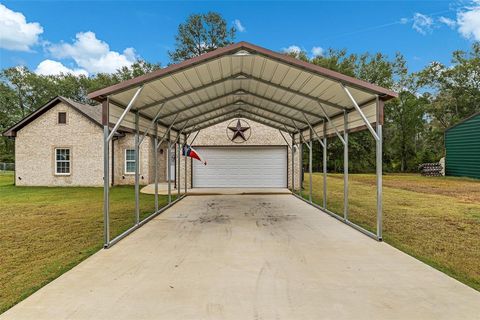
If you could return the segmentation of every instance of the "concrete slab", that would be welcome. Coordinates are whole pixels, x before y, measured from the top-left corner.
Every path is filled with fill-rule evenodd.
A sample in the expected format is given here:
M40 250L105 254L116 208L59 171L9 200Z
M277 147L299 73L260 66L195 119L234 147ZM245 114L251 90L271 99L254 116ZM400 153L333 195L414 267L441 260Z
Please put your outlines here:
M479 319L480 293L384 243L379 243L312 207L291 195L219 196L187 197L110 249L99 252L3 314L0 319L262 319Z
M263 194L267 195L282 194L291 194L290 190L286 188L194 188L192 189L187 189L187 193L190 195L258 195ZM150 184L142 188L140 192L147 194L155 194L154 184ZM168 186L165 182L159 185L158 190L159 195L168 195ZM177 190L172 187L172 194L176 194ZM184 188L179 191L183 194L184 192Z

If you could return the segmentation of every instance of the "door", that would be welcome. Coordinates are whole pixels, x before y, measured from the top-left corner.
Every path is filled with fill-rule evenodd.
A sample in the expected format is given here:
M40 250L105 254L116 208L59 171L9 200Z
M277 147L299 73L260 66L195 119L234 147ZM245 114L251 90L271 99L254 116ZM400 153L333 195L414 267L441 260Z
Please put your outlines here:
M215 187L248 188L287 188L287 147L275 147L263 146L261 147L200 147L194 148L208 161L206 166L198 161L193 160L193 187L199 188L204 187L217 188Z

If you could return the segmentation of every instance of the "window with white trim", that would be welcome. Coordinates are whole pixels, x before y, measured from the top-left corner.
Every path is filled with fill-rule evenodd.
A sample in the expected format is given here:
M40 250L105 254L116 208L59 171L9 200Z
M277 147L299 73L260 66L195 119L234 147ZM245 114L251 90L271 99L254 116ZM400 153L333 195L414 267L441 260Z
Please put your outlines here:
M55 148L55 174L58 175L69 175L71 171L71 156L70 149L68 148Z
M128 174L134 174L135 172L135 150L133 149L125 149L125 173Z

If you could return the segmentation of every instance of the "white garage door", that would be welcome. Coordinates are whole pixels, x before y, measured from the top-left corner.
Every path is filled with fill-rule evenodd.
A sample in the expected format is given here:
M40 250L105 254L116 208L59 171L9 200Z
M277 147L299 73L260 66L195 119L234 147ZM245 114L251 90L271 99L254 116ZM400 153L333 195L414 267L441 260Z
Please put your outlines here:
M208 161L206 166L199 162L194 160L193 175L193 187L256 187L285 188L287 185L287 149L284 147L197 147L196 150Z

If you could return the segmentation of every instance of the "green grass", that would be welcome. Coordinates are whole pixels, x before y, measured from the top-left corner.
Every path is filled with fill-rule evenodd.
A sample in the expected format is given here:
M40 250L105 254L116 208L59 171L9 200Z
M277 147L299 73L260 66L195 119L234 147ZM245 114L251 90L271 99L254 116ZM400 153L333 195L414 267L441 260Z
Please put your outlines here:
M1 313L102 248L103 244L103 188L85 187L69 187L65 188L49 187L14 187L12 173L0 173L0 313ZM111 188L110 214L112 238L132 226L134 219L134 190L132 186L120 186ZM140 194L141 217L144 218L154 211L154 195ZM167 204L166 196L159 196L159 206Z
M17 187L13 186L13 174L0 174L0 313L4 311L102 248L103 238L103 188L75 188ZM384 240L388 243L480 291L480 181L471 179L422 177L415 175L385 175L384 180ZM349 183L350 219L373 232L375 225L375 177L371 175L350 175ZM116 235L127 229L134 221L134 199L133 186L111 188L111 235ZM343 175L328 175L328 209L339 213L343 213ZM314 202L322 203L322 175L313 174ZM153 196L141 194L141 215L145 218L153 209ZM160 205L166 205L166 197L160 196ZM308 191L308 174L304 188Z
M424 177L417 175L393 174L384 176L383 201L383 237L384 241L472 287L480 292L480 181L466 178L440 177ZM349 179L349 219L370 231L375 231L376 221L376 195L375 176L366 174L350 174ZM328 176L327 208L343 217L343 175L332 174ZM323 199L323 175L315 173L313 177L313 201L321 206ZM307 173L302 197L308 198L309 180Z

